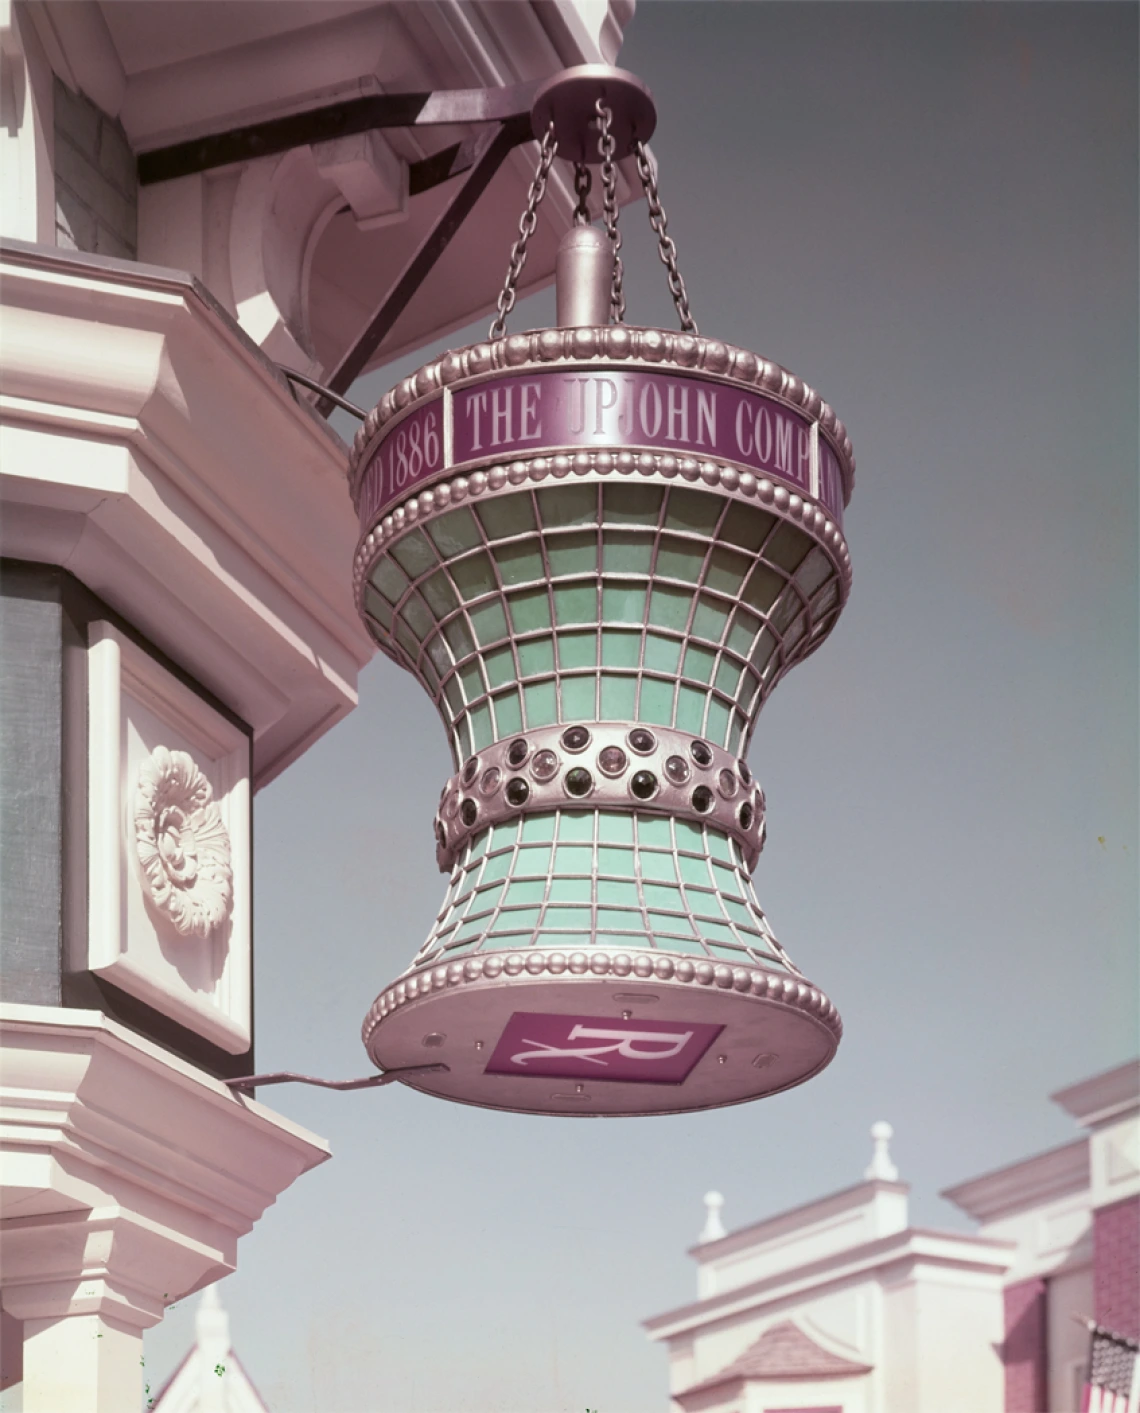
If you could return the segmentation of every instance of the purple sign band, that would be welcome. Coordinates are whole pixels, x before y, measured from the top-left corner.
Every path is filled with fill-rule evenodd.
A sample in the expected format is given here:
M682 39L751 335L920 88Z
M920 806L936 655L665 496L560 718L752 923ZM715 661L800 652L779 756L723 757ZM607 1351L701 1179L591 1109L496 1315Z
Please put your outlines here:
M361 522L367 524L410 489L443 470L473 462L538 455L548 450L644 448L733 462L820 500L840 524L843 510L843 486L838 458L808 418L763 393L695 376L637 369L592 367L512 373L431 400L393 425L366 466L360 490Z
M723 1029L721 1025L693 1022L654 1021L515 1012L507 1024L486 1067L486 1073L581 1079L681 1084Z

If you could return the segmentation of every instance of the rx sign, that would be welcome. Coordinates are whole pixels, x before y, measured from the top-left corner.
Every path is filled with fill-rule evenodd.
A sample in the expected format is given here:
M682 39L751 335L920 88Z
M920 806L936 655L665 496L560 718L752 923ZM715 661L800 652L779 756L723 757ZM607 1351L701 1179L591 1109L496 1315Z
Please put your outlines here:
M681 1084L723 1029L721 1025L693 1022L635 1020L516 1012L506 1025L486 1069L487 1073L547 1077Z

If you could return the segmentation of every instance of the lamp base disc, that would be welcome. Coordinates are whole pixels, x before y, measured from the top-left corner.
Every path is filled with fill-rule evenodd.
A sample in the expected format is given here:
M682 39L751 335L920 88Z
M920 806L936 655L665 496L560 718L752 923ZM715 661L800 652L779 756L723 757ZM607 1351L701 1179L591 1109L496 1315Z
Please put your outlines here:
M614 158L619 161L631 154L637 141L647 142L656 128L656 108L650 91L640 79L624 70L604 65L581 65L559 72L538 88L532 106L532 127L537 139L541 140L550 122L554 123L559 157L586 164L599 164L602 159L598 143L596 101L601 98L612 113L611 131L615 144Z
M813 988L792 983L791 990L809 995L784 999L710 985L667 983L656 977L571 975L537 977L525 974L473 980L439 990L429 987L378 1017L375 1007L365 1028L365 1043L372 1061L385 1070L440 1061L448 1069L403 1082L428 1094L483 1107L548 1115L627 1116L696 1111L753 1100L802 1083L828 1065L838 1045L839 1023L833 1007Z

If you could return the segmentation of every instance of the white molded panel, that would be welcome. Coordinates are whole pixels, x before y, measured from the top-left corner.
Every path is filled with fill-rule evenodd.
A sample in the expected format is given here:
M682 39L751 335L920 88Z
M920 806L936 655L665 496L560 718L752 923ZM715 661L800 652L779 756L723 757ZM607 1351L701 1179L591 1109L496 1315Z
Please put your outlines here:
M91 970L229 1053L242 1054L251 1044L250 742L247 736L108 622L91 624L88 655L88 931L86 957L73 958L73 966ZM138 813L148 796L140 793L140 777L153 781L156 765L174 761L197 782L196 801L218 806L200 837L197 865L181 856L177 824L160 839L161 867L169 866L170 888L157 894L143 866L144 855L155 865L155 852L144 833L141 853ZM206 876L211 867L216 879L229 874L229 892ZM171 786L177 806L178 783Z

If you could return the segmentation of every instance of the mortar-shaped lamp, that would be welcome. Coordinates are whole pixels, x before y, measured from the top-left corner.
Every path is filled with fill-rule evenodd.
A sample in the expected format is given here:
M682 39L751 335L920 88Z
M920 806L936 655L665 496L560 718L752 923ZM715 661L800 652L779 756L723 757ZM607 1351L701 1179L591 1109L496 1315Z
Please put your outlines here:
M355 601L379 649L416 676L441 714L457 771L443 786L435 826L437 861L450 880L435 924L406 972L380 993L362 1028L369 1057L385 1071L428 1065L404 1081L430 1094L487 1107L546 1114L631 1115L696 1110L753 1099L805 1081L831 1061L842 1031L836 1007L798 969L771 930L750 883L765 837L764 795L744 759L761 706L786 672L825 640L848 596L851 566L841 524L854 467L849 437L829 406L796 376L758 355L700 336L690 314L646 145L656 123L652 99L638 79L619 70L591 66L559 74L537 93L532 121L542 154L489 341L451 352L398 383L368 415L352 450L351 485L363 532L354 566ZM679 333L625 324L614 162L634 154L683 328ZM508 336L504 327L554 157L573 161L580 208L557 256L557 326ZM604 229L588 224L589 164L601 165Z

